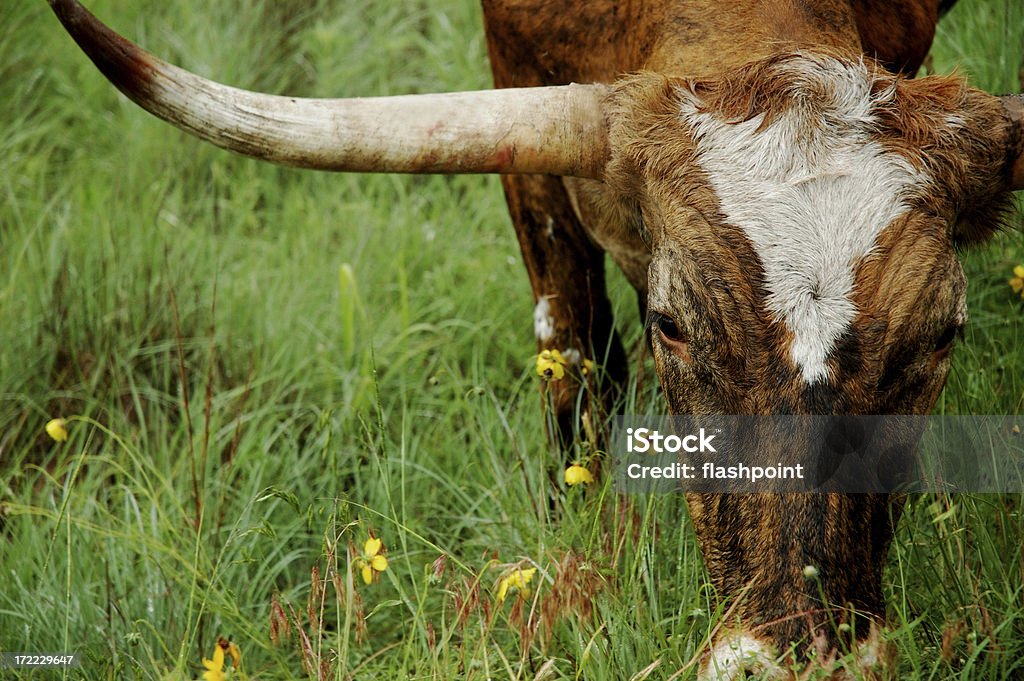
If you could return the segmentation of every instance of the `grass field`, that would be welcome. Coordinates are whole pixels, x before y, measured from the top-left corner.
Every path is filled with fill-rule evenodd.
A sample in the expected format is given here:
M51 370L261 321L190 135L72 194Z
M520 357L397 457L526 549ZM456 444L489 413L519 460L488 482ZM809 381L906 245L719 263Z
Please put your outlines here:
M0 651L80 651L82 668L62 672L21 672L24 678L193 680L222 635L241 647L241 678L691 679L703 643L719 617L682 500L664 495L629 508L610 490L552 489L548 477L563 461L546 443L536 384L529 289L497 178L334 175L281 169L236 157L186 137L138 110L109 86L67 37L42 0L0 2L0 473ZM144 2L91 1L98 16L159 55L216 80L252 89L309 96L373 95L483 88L490 84L478 6L472 0ZM927 496L912 499L891 552L886 587L902 679L1024 679L1024 520L1018 496ZM1006 282L1014 265L1024 262L1022 232L1013 230L965 256L972 318L938 409L943 413L1020 414L1024 411L1024 312ZM997 92L1020 91L1018 69L1024 56L1024 5L1016 0L962 0L940 27L932 68L945 73L958 64L975 85ZM529 599L496 600L498 583L516 563L537 568ZM611 282L623 332L633 345L641 337L633 294L617 274ZM365 586L358 561L370 531L383 540L389 565ZM42 430L54 415L69 419L70 440L57 445ZM661 411L651 370L638 392L647 411Z

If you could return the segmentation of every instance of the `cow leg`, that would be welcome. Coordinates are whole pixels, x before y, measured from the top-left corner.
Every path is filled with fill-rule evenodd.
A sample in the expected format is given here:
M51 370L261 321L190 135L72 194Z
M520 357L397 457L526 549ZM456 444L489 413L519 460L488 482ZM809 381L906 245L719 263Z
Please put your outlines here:
M603 251L589 239L573 210L561 179L550 176L506 176L503 181L508 205L532 287L535 305L534 326L538 351L557 349L569 363L563 379L543 381L542 396L551 409L549 436L566 449L581 438L580 419L585 417L597 429L620 393L628 374L623 344L615 332L610 303L606 292ZM584 376L583 363L585 359L594 360L595 369Z

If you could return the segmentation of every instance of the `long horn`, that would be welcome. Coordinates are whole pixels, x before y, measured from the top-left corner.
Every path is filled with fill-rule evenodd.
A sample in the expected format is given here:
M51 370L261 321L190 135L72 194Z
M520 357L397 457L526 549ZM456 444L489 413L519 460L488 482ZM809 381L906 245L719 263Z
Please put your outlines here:
M338 171L422 173L538 173L601 179L609 151L602 102L608 86L580 85L389 97L342 99L305 99L256 93L215 83L160 60L108 28L75 0L48 0L51 7L69 33L100 70L119 90L146 110L184 130L225 149L284 165Z
M1007 142L1007 179L1010 189L1017 190L1024 189L1024 95L1009 95L1000 97L1009 126Z

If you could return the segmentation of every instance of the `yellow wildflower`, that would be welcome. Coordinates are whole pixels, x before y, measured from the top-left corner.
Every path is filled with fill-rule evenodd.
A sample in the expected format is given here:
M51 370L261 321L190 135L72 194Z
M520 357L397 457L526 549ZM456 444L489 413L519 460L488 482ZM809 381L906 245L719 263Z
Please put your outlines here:
M233 643L222 637L219 637L213 655L213 660L203 658L203 666L207 669L203 674L204 681L225 681L227 677L224 670L225 655L229 655L232 661L233 668L237 671L240 666L241 656L240 649Z
M61 418L50 419L45 426L46 433L55 441L60 442L64 442L68 440L67 422Z
M537 356L536 365L537 374L547 380L561 380L564 376L568 362L556 348L549 350L544 350Z
M564 478L567 485L572 486L582 483L589 484L594 482L593 476L587 468L578 464L574 464L565 469Z
M203 674L204 681L225 681L226 677L223 669L225 658L225 650L219 643L215 648L212 660L204 658L202 662L206 670Z
M382 542L379 538L371 537L365 542L362 556L358 561L360 568L363 581L366 585L370 585L373 581L376 573L382 572L387 569L388 562L386 557L381 554L382 546Z
M1019 294L1024 299L1024 265L1016 265L1013 270L1014 277L1008 280L1008 282L1015 294Z
M593 372L595 366L593 360L588 359L584 358L582 365L582 375L586 376Z
M537 570L536 568L521 569L517 569L500 581L497 597L498 602L504 601L510 589L517 589L522 598L526 598L530 595L527 586L532 579Z

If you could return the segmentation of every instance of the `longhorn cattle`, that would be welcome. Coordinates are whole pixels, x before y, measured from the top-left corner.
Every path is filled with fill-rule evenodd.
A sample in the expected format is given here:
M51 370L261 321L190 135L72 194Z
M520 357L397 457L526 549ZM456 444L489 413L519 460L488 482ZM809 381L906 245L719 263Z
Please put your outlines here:
M966 322L965 279L954 248L982 242L993 232L1013 190L1024 186L1024 105L1018 96L996 97L969 87L958 77L911 78L929 50L939 9L938 0L773 0L741 2L482 0L496 91L356 100L307 100L251 93L210 82L156 59L108 29L73 0L48 0L65 27L106 76L129 97L161 118L224 148L282 164L331 170L430 173L500 173L535 297L535 328L539 349L559 348L570 361L596 356L604 363L603 404L607 408L626 375L624 348L614 331L602 270L607 251L637 290L651 333L654 358L670 412L701 414L929 414L948 375L950 344ZM788 679L791 663L811 659L828 669L838 650L853 649L863 675L886 675L882 568L902 502L884 495L692 495L687 500L713 585L736 617L717 637L703 663L705 677L742 678L750 671ZM549 384L563 436L571 434L578 387L566 381ZM814 566L817 582L806 579L806 566Z

